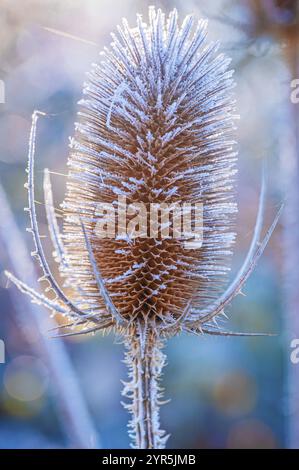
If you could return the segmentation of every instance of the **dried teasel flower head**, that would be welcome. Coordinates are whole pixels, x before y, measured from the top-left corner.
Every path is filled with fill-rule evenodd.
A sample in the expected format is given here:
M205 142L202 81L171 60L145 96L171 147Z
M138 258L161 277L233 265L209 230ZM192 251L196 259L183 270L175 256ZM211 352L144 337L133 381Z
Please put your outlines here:
M49 172L45 169L44 188L47 217L56 259L71 295L67 296L54 277L45 256L36 218L34 183L34 168L36 125L40 112L34 112L29 144L28 165L28 195L30 226L36 250L33 254L41 265L44 275L40 280L47 281L56 298L51 299L35 291L9 273L8 277L36 302L70 318L71 322L61 327L69 335L111 329L124 336L127 351L126 356L130 379L122 393L132 402L125 405L132 415L129 429L135 448L164 448L167 437L159 426L159 406L161 402L160 375L166 358L161 350L163 339L183 330L197 334L243 335L247 333L224 332L214 322L242 288L258 261L278 221L281 209L261 241L265 186L263 181L256 224L249 252L236 277L220 296L235 236L233 230L236 205L234 198L234 182L236 159L233 137L233 119L234 107L232 71L228 70L230 60L217 52L218 46L207 42L206 35L207 22L202 20L197 23L189 15L179 27L176 9L166 19L161 11L150 8L148 26L138 16L137 28L130 29L125 20L113 39L110 49L105 49L101 63L93 66L84 89L75 136L71 141L66 197L63 206L63 233L61 237L54 208ZM67 331L79 325L80 331Z
M100 272L109 295L121 317L131 323L140 319L160 326L177 320L192 298L192 309L196 311L203 308L215 298L223 284L235 235L232 230L236 208L233 183L236 155L232 138L234 103L231 91L233 86L232 71L227 69L231 60L217 52L218 44L208 44L206 37L207 21L201 20L195 25L194 17L188 16L180 26L175 10L166 19L161 11L150 8L148 26L138 16L138 27L131 30L125 20L113 38L112 46L103 52L101 64L94 64L84 88L84 97L80 102L79 119L68 162L69 172L64 209L64 234L68 263L67 275L70 285L79 284L82 294L98 313L105 312L105 304L95 282L95 276L78 217L83 221L92 249L96 269ZM185 204L194 204L203 204L203 243L197 248L186 242L186 237L175 237L170 215L170 237L163 237L160 230L152 237L149 213L155 204L174 205L182 210ZM100 209L104 204L112 208L105 220L111 223L111 238L100 238L97 232L103 216ZM121 201L127 201L127 228L125 232L114 223L119 215ZM136 209L141 202L148 213L145 223L139 222L140 236L130 237L130 228L135 227L144 215Z

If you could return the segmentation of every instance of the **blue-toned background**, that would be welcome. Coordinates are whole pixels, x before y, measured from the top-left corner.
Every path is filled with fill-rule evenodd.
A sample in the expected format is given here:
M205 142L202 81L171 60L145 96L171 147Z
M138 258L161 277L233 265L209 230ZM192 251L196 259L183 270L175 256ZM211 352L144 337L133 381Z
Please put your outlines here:
M288 446L287 431L297 417L287 394L288 376L295 382L299 367L290 363L290 329L294 338L299 337L299 331L293 330L292 319L287 313L283 276L283 237L280 223L244 292L246 296L239 296L229 309L228 330L279 333L276 337L256 338L225 338L195 337L184 334L169 341L166 348L168 362L162 382L171 401L161 409L162 426L171 434L168 448L276 448ZM0 0L0 79L5 83L5 103L0 105L0 180L29 253L33 249L31 237L25 230L28 225L27 214L22 210L26 206L25 173L31 114L36 108L53 115L40 120L37 139L36 190L38 201L42 202L42 170L46 167L59 174L52 176L56 207L64 196L68 140L73 131L77 102L80 98L85 74L103 46L110 43L110 33L125 15L134 27L136 12L146 13L149 2L138 0L27 0ZM282 145L289 146L283 130L287 125L285 111L290 95L290 75L279 40L266 32L255 35L239 23L250 25L254 20L248 2L234 1L175 0L155 3L167 10L177 7L181 18L188 13L210 18L210 38L223 40L223 49L234 58L232 64L236 71L238 111L241 117L238 127L239 157L237 241L231 276L237 271L249 247L257 207L262 159L268 159L268 189L265 225L269 225L281 200L285 198L286 183L283 177ZM69 447L74 445L72 425L63 411L61 390L45 355L39 353L35 313L46 318L49 314L40 306L32 312L28 303L4 277L4 269L16 270L6 245L13 236L13 223L8 223L7 208L0 204L2 243L0 238L0 337L5 342L6 362L0 365L0 448L36 448ZM85 404L102 446L106 448L123 448L129 445L126 429L128 417L120 402L122 386L120 380L126 380L126 369L123 363L123 346L112 337L98 335L66 339L62 360L58 347L51 356L66 382L71 369L65 358L69 354L81 393L80 402ZM41 234L48 235L43 205L38 204L38 216ZM69 392L67 397L76 414L78 400ZM29 282L32 274L27 266L21 278ZM50 259L52 249L48 237L43 240ZM49 348L59 340L47 339ZM18 243L12 240L13 250L18 251ZM58 276L54 261L50 264Z

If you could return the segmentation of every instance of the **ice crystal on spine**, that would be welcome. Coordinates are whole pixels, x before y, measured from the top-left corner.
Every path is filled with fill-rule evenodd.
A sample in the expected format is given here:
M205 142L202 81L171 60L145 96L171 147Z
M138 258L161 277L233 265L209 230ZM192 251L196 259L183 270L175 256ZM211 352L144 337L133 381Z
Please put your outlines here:
M61 328L65 336L111 329L124 337L130 381L125 384L124 395L132 401L125 405L133 415L129 427L134 446L140 448L163 448L167 438L159 423L159 408L162 391L158 385L166 357L161 351L164 339L183 330L192 333L232 336L248 334L222 331L218 328L216 319L224 314L224 309L241 290L261 255L278 221L281 209L265 236L261 240L265 187L263 179L255 230L248 254L236 277L222 295L217 296L225 278L235 236L232 230L236 208L234 200L234 182L236 155L232 138L234 103L231 90L233 86L232 72L228 70L229 59L217 52L217 45L208 43L206 37L207 22L202 20L197 23L190 15L179 26L176 9L166 18L161 11L150 8L148 26L138 16L137 27L131 30L125 21L115 34L110 49L105 49L101 63L94 65L85 85L75 135L70 141L69 170L66 195L63 205L63 233L61 237L53 203L50 175L46 169L44 183L45 203L50 233L65 285L73 290L71 298L67 297L53 275L45 256L36 218L34 180L35 138L38 117L44 113L34 112L29 143L28 164L28 209L36 256L44 273L39 281L46 281L55 295L54 300L38 293L9 273L5 274L33 301L70 318ZM126 204L143 203L147 209L153 203L203 204L203 245L199 248L195 242L192 248L180 238L132 238L129 233L116 233L114 238L99 238L95 229L101 216L98 211L98 204L110 204L114 207L118 198L126 197Z

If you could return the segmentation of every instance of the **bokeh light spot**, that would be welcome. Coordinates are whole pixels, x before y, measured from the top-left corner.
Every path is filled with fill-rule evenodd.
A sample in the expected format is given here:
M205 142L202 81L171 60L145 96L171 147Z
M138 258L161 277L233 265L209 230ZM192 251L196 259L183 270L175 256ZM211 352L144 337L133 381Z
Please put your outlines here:
M4 383L7 393L13 398L20 401L28 402L37 400L41 398L47 390L49 379L47 369L41 361L31 356L22 356L13 360L6 368L4 376Z

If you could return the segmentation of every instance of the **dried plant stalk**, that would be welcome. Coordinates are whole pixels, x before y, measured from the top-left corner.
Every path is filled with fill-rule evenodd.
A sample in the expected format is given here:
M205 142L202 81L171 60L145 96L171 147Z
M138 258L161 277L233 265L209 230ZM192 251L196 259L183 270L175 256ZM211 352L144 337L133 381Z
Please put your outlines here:
M206 43L206 21L199 21L195 29L193 17L187 17L180 28L175 10L166 21L162 12L150 8L149 25L145 25L139 16L137 29L131 30L125 21L113 39L110 50L105 50L101 64L94 65L84 89L84 98L80 103L81 108L69 160L69 172L64 209L64 236L69 266L67 273L69 284L78 282L87 300L93 299L93 308L103 312L105 307L103 297L95 285L95 271L90 269L90 257L94 256L94 265L101 274L109 295L124 321L133 325L125 335L128 349L127 361L132 377L132 427L136 446L153 448L163 446L158 423L157 376L163 364L153 364L163 357L157 350L157 329L178 320L192 297L193 303L189 318L215 298L223 282L235 235L231 230L236 206L233 196L233 179L236 157L231 134L234 103L231 93L233 84L231 71L227 71L230 60L221 54L217 55L217 45ZM120 237L104 240L96 237L95 230L99 217L96 212L98 202L113 204L118 196L126 197L127 205L142 202L148 207L150 203L191 203L204 202L204 244L201 250L184 248L184 240L139 238L132 240ZM92 248L88 251L78 220L78 214L83 223Z
M71 142L66 196L63 205L63 237L55 219L49 174L45 174L45 199L50 231L65 284L72 289L71 299L67 297L54 278L46 261L39 235L34 206L34 145L38 112L34 113L29 150L28 192L32 231L38 260L57 299L51 300L37 293L8 273L9 278L23 291L52 310L61 312L71 319L64 334L79 334L112 328L124 338L130 381L125 384L124 395L132 401L125 405L131 413L130 434L136 448L163 448L167 438L159 423L159 407L162 393L159 382L165 359L161 349L166 338L183 330L199 334L238 335L239 333L221 331L213 322L241 290L261 255L278 221L280 211L264 238L260 241L265 191L263 182L255 231L248 255L236 278L223 294L218 297L226 277L235 237L233 230L236 208L234 196L234 180L237 154L234 148L233 131L234 108L232 71L228 70L230 60L217 52L218 45L206 43L207 22L201 20L194 26L194 19L189 15L179 27L176 9L166 18L161 11L150 8L148 26L138 17L137 27L130 30L125 19L109 49L104 50L102 63L94 65L85 85L75 135ZM151 204L203 204L203 245L199 248L186 244L190 236L172 237L152 236L148 228L143 228L138 237L130 238L130 233L121 231L110 238L98 237L97 227L103 216L98 211L98 204L114 204L118 198L126 198L127 205L142 202L147 210ZM131 214L129 223L137 224ZM80 332L71 330L79 324Z
M124 384L123 395L132 401L130 404L124 404L125 408L128 409L132 416L131 422L129 424L129 434L133 441L135 447L143 449L155 449L164 448L168 436L160 429L159 414L159 406L161 402L162 394L162 390L159 385L161 373L166 357L161 350L163 343L154 329L147 331L141 321L135 325L127 336L125 345L127 349L125 361L129 369L129 375L130 381Z

